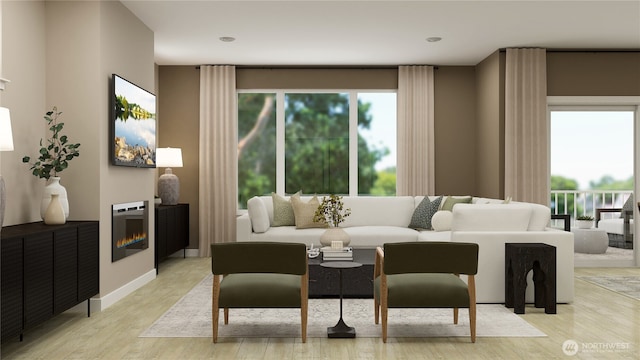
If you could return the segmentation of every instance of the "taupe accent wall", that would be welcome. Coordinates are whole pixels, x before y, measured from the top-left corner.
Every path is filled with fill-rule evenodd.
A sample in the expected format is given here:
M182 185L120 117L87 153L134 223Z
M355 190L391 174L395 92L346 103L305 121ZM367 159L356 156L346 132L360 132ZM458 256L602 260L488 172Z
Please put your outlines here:
M398 88L398 72L397 68L383 68L379 69L373 68L329 68L325 69L311 68L295 68L291 69L277 68L238 68L236 72L236 83L237 89L379 89L386 90Z
M640 96L640 50L632 52L579 52L555 51L549 50L547 54L547 96Z
M478 196L493 198L504 198L504 74L505 54L500 52L496 51L477 65L475 75L476 112L475 116L477 141L475 158L476 190Z
M434 74L435 148L435 183L436 195L477 195L475 164L476 164L477 130L475 119L476 108L475 79L475 70L473 66L457 66L445 67L441 66L436 69Z
M180 190L179 203L189 203L190 213L190 233L189 248L198 249L199 245L198 235L199 231L199 115L199 70L194 66L159 66L158 76L159 80L158 103L158 111L160 115L158 119L158 147L178 147L182 149L183 161L183 168L172 168L173 172L180 179ZM159 176L164 172L164 167L157 170Z

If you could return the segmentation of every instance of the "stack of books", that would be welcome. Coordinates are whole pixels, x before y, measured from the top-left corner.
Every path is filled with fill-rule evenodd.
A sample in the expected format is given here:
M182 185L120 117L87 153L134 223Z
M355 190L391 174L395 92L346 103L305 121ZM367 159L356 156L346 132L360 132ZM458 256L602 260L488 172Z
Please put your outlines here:
M323 247L322 249L323 257L323 261L329 261L333 260L344 261L353 261L353 252L351 247L336 248L328 247Z

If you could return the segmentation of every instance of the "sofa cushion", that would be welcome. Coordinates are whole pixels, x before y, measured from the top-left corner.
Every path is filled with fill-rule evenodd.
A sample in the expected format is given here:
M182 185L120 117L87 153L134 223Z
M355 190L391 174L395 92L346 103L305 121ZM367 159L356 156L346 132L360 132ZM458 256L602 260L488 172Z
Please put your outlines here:
M469 196L447 196L445 200L443 201L441 205L440 210L445 210L452 211L454 205L461 203L465 203L466 204L471 203L473 197Z
M273 219L272 226L290 226L295 225L295 218L291 201L282 197L276 193L272 193L273 209ZM293 195L300 195L300 191Z
M428 231L420 231L418 237L418 241L451 241L451 231L436 231L430 230Z
M432 201L431 201L427 195L423 199L414 211L410 222L409 227L413 229L421 229L428 230L432 229L432 218L437 211L440 206L442 200L442 196L439 197Z
M347 197L343 197L344 207L351 209L351 215L339 226L343 227L364 226L370 225L395 226L407 228L410 222L413 212L415 208L414 197L410 196L361 196Z
M451 211L444 210L440 210L434 214L431 220L432 226L434 231L447 231L451 229L452 219L453 219L453 215Z
M297 229L318 228L325 228L328 226L324 223L314 222L313 219L316 211L320 204L319 200L315 195L307 202L303 201L298 194L296 194L291 197L291 202L293 207L293 211L295 216L295 225Z
M247 208L254 233L263 233L269 229L270 223L268 213L264 203L259 197L253 197L247 201Z
M349 246L359 248L374 248L378 246L382 246L386 243L405 242L417 241L418 235L419 233L415 230L406 227L386 226L359 226L355 227L343 228L350 238Z
M451 229L452 232L461 231L527 231L532 212L532 207L525 204L517 204L482 204L478 205L472 204L457 204L453 210L453 217Z

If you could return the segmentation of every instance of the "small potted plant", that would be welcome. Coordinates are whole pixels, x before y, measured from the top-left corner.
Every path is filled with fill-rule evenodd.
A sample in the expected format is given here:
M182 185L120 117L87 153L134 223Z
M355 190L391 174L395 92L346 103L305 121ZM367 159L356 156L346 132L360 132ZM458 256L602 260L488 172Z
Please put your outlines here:
M594 218L592 216L586 215L581 215L576 218L576 226L581 229L589 229L593 227Z
M67 168L70 161L79 155L80 143L71 143L66 135L61 134L64 126L64 122L58 122L58 117L63 113L57 111L57 107L53 107L51 111L46 112L44 118L47 123L50 134L46 141L42 138L40 141L39 155L36 162L31 163L31 156L24 156L22 161L31 165L30 169L33 175L48 180L41 203L41 215L44 220L46 210L51 200L51 194L58 194L60 202L64 210L65 218L69 215L67 195L66 189L60 183L60 178L58 174Z
M326 223L329 227L323 234L320 239L321 244L325 246L331 246L333 241L341 241L343 246L349 245L350 239L349 237L343 229L339 228L339 224L343 222L351 213L351 208L344 208L342 197L334 194L332 194L327 197L325 196L315 212L313 222Z

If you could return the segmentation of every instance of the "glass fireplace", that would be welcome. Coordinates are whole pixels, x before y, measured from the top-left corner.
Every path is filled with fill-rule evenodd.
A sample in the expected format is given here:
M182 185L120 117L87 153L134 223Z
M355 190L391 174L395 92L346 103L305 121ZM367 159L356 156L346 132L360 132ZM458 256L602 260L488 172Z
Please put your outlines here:
M140 201L136 202L117 204L112 205L112 262L116 261L144 250L149 247L148 231L148 220L149 216L148 205L148 201Z

